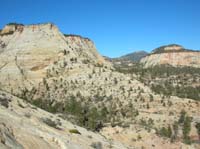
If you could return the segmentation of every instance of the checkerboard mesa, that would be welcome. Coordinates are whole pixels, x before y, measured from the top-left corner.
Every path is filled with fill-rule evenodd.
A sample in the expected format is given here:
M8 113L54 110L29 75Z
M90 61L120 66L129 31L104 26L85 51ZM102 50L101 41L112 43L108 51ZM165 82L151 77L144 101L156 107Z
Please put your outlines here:
M164 64L174 66L176 67L181 66L198 67L199 69L200 65L200 53L199 51L187 49L180 45L174 44L169 44L171 45L162 46L153 50L150 54L145 57L141 59L140 63L144 65L144 67L152 67L158 65L162 65Z

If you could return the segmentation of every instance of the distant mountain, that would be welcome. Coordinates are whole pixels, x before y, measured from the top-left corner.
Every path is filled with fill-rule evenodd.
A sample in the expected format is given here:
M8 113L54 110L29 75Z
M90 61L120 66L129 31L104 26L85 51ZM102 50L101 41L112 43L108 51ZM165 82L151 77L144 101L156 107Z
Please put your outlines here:
M128 60L136 62L140 61L141 58L145 57L148 53L145 51L139 51L131 53L130 53L122 56L117 59Z
M114 65L118 67L122 67L133 66L133 65L141 60L141 58L146 57L144 56L148 55L148 53L144 51L137 51L139 52L135 52L127 54L117 58L110 58L105 56L104 59L108 61L113 63Z

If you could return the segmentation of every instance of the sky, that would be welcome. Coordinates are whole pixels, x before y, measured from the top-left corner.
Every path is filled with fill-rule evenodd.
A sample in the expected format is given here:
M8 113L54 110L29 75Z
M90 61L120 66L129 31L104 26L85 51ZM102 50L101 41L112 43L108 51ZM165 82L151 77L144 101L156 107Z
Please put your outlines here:
M0 28L3 28L7 23L14 22L26 24L33 24L49 22L56 24L63 33L70 34L77 34L89 38L93 40L99 52L103 55L111 57L117 57L129 53L140 50L150 51L160 46L174 43L179 44L189 49L200 50L200 0L0 0L1 4L0 15Z

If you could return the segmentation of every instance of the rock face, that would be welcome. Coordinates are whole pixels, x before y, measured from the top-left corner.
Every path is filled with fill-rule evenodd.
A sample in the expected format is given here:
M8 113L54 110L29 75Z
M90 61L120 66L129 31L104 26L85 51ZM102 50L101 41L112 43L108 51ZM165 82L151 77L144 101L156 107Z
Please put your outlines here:
M156 49L150 54L143 58L142 58L140 62L146 67L153 67L151 66L166 64L171 65L176 67L179 66L185 66L196 67L200 67L200 52L198 51L194 51L185 49L181 46L177 45L167 45L169 46L164 46Z
M88 39L77 36L69 35L71 36L64 36L54 24L48 23L47 24L31 25L26 26L18 25L6 25L2 31L0 35L0 77L1 75L0 84L4 90L14 91L17 88L24 88L24 86L30 88L33 84L36 85L40 82L42 78L46 76L48 71L47 70L50 65L62 59L67 55L67 57L62 65L69 65L70 68L70 62L75 61L80 65L84 62L86 63L90 62L96 64L103 64L104 60L98 53L92 41ZM9 88L13 85L13 89Z
M22 24L13 23L9 23L9 25L8 23L0 33L0 36L12 34L17 30L20 31L22 31L24 25Z
M8 147L13 148L20 149L24 148L18 143L20 142L17 142L15 137L14 136L12 129L7 127L5 123L0 123L0 148L4 148Z
M156 54L154 53L159 53L174 52L178 52L185 51L184 47L180 45L176 44L169 44L171 45L167 45L159 47L153 50L152 53Z

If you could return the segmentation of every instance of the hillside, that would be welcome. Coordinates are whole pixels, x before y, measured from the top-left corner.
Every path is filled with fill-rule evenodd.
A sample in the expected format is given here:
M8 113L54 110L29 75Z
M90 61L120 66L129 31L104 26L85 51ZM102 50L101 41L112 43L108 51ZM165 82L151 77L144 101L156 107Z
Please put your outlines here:
M134 73L125 74L117 71L111 62L105 60L97 51L94 44L90 39L75 35L68 35L61 33L57 27L52 23L32 25L8 24L1 32L0 41L1 45L0 52L0 90L14 98L11 101L15 103L17 107L13 105L9 108L2 108L0 120L16 131L22 122L23 133L15 131L14 135L24 134L26 133L42 137L45 141L38 140L37 136L33 144L43 144L47 142L47 147L56 148L55 144L46 140L55 136L53 140L57 140L63 145L59 148L74 148L89 147L93 142L101 142L101 148L150 148L153 146L155 148L195 148L199 147L198 140L198 134L195 125L200 122L200 114L199 101L187 98L183 98L175 96L167 96L155 92L140 79L141 75ZM58 114L61 119L64 128L58 131L54 129L50 129L42 122L38 122L38 118L44 116L52 121L56 121ZM75 126L83 136L75 135L72 137L67 138L66 134L69 134L68 129L74 129ZM32 144L22 140L27 137L22 137L21 140L16 140L18 145L27 148L28 144ZM24 115L30 110L31 117L24 119L18 115ZM37 107L40 112L26 108L27 105ZM90 135L96 139L87 142L91 137L86 138L84 134ZM2 98L1 106L10 99L8 98ZM184 119L179 122L182 111L185 111ZM113 140L110 146L107 146L107 140ZM190 131L185 134L184 131L190 127ZM27 125L30 120L30 126L27 131ZM97 147L93 143L93 149ZM11 120L10 116L16 118ZM36 129L38 132L31 132ZM8 129L3 126L3 130ZM191 121L188 117L192 117Z
M112 62L115 67L130 67L134 65L136 64L134 63L138 63L143 57L145 57L148 53L144 51L137 51L139 52L135 52L128 54L122 56L117 58L111 58L105 57L105 59L111 62Z
M138 51L136 52L130 53L122 56L118 58L113 58L113 60L126 60L129 61L127 60L135 62L139 62L141 58L145 57L148 53L145 51Z
M144 65L145 68L150 67L158 65L165 65L167 64L173 66L181 66L196 67L200 67L200 52L198 51L185 49L184 47L176 44L172 44L170 45L162 46L153 50L152 53L141 59L140 63Z
M65 120L58 115L52 114L38 108L34 106L23 101L23 100L11 95L8 93L0 91L0 148L3 149L11 148L16 149L24 149L22 148L31 149L36 149L34 148L42 149L46 148L51 149L73 148L74 149L80 148L84 149L95 148L110 148L111 145L114 148L122 149L123 148L128 148L120 143L108 140L99 134L95 134L95 133L75 125Z

